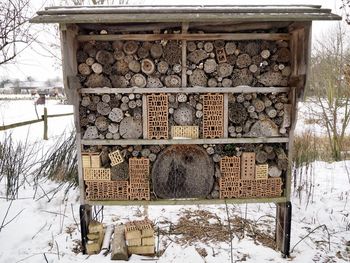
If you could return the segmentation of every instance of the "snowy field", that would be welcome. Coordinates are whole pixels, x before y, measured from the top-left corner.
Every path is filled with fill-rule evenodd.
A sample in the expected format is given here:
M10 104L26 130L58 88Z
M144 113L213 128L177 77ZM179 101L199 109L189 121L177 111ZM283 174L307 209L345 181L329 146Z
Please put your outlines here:
M299 188L293 191L292 197L293 209L291 246L293 250L289 259L283 259L280 253L264 245L249 234L249 227L256 226L265 233L274 234L275 204L228 205L206 206L149 206L148 211L149 218L153 220L162 233L169 229L169 222L176 224L180 218L190 210L194 213L204 210L218 217L214 220L211 216L208 223L213 224L218 220L226 227L228 218L226 209L228 209L230 220L236 216L249 219L251 223L233 235L233 255L232 262L313 262L350 262L350 183L349 179L350 161L329 164L322 162L315 162L310 170L304 173L302 182L298 182ZM20 190L18 201L8 202L4 199L5 191L3 183L0 184L0 225L4 226L0 231L0 263L31 262L110 262L110 256L97 255L89 256L75 253L78 239L80 241L80 231L77 223L79 219L79 210L78 189L72 189L65 195L64 187L60 188L58 183L49 182L36 192L29 177L27 182ZM205 242L201 240L185 243L181 236L161 234L156 238L156 248L164 252L160 258L150 258L133 255L128 262L191 263L211 262L220 263L231 262L230 253L230 242ZM32 100L21 101L0 101L0 123L7 124L37 118ZM107 224L123 223L131 219L143 219L144 207L104 207L103 222ZM49 124L49 140L42 143L43 147L50 147L60 134L70 131L73 125L73 117L51 118ZM13 129L12 134L18 140L24 140L28 134L30 141L41 140L43 133L43 122L29 126ZM73 112L71 106L61 105L56 101L48 101L48 114ZM297 127L298 131L302 131L304 126L302 122ZM39 117L42 113L43 106L38 106ZM0 131L0 139L5 134ZM211 231L209 227L201 231Z

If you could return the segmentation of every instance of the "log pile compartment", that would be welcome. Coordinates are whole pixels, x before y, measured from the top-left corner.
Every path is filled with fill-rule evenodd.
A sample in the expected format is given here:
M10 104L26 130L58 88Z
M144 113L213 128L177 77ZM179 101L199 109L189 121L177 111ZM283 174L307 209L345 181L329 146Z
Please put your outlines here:
M181 74L182 70L181 59L181 42L175 41L155 41L151 42L129 41L94 41L92 42L82 42L77 54L78 69L80 82L82 87L91 88L109 87L110 88L127 88L131 87L146 88L181 87Z
M86 198L91 201L106 200L153 200L187 198L212 199L239 198L268 198L281 197L283 193L283 187L285 183L288 165L288 161L285 149L285 144L219 144L215 145L201 145L143 146L139 145L129 146L85 146L84 152L97 153L101 161L101 167L93 169L108 171L108 177L91 177L91 168L84 168L86 191ZM121 162L115 163L113 157L117 152L120 157Z
M187 63L188 87L194 87L198 86L207 87L233 87L243 85L257 87L286 87L289 83L289 77L291 73L291 54L288 42L284 41L231 41L217 40L215 41L191 41L187 42Z

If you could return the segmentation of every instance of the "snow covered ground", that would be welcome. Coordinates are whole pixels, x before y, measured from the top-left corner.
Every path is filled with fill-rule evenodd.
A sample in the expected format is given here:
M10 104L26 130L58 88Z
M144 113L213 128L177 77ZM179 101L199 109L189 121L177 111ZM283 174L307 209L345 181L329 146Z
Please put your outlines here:
M248 235L248 229L242 229L243 239L233 238L233 262L334 262L350 262L350 161L329 164L322 162L315 162L312 169L305 171L302 181L298 183L299 188L292 193L293 210L291 248L294 248L289 259L282 259L280 253L261 244ZM28 182L21 188L18 200L9 203L4 199L5 193L3 181L0 185L0 225L4 226L0 231L0 263L29 262L110 262L110 256L97 255L89 256L75 253L74 251L80 238L79 222L79 210L78 189L72 189L65 195L64 187L56 182L46 182L36 193L32 181L28 177ZM165 252L160 258L151 259L133 255L128 262L156 262L163 263L230 262L230 242L204 242L200 241L184 244L175 236L160 235L156 247ZM206 210L217 215L223 224L227 226L227 214L225 205L207 206L149 206L148 211L149 218L162 230L166 230L170 227L164 221L175 223L189 209L194 212L200 210ZM259 225L264 232L273 234L274 228L275 204L249 204L247 205L228 205L230 219L237 215L251 220L255 225ZM0 123L6 124L31 119L35 119L36 115L31 101L0 101ZM135 206L131 207L105 207L103 218L106 224L126 222L131 219L139 219L143 217L144 211L143 207ZM71 116L49 120L49 141L43 142L43 148L53 145L56 137L61 133L71 129L73 121ZM22 140L28 133L32 141L42 138L43 124L41 123L12 130L15 139ZM72 112L71 106L63 105L48 101L48 114ZM43 108L39 108L40 116ZM4 134L0 132L0 138ZM209 223L213 223L209 218Z

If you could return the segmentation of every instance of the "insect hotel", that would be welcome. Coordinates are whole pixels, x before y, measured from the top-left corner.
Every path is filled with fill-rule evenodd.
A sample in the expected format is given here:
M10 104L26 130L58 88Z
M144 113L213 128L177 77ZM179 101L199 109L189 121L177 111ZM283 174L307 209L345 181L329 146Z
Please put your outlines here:
M50 7L40 12L31 22L40 23L60 23L64 81L66 94L74 107L79 159L79 178L83 245L86 240L86 224L93 205L167 205L245 203L277 203L276 240L278 248L285 255L289 254L291 211L290 195L291 187L291 157L293 142L293 131L296 124L297 102L302 96L307 81L310 53L311 26L313 20L337 20L341 18L320 6L108 6L104 7Z

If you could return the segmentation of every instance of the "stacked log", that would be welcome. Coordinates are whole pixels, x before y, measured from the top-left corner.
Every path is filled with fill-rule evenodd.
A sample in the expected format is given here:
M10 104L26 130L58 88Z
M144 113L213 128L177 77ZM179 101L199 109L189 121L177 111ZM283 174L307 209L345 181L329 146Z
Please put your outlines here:
M244 85L255 86L288 86L288 80L291 73L290 60L291 60L289 47L287 42L282 41L228 41L219 40L215 41L191 41L187 42L187 64L188 86L219 87L227 87Z
M77 52L78 74L82 86L89 88L97 88L101 87L118 88L136 87L143 88L160 88L164 86L169 87L181 87L181 74L182 70L181 59L181 46L175 41L162 42L158 41L152 42L124 41L116 41L112 42L104 41L98 41L96 42L86 42L82 43L80 48Z
M199 126L199 135L201 139L203 133L203 126L202 124L203 118L202 119L203 114L203 102L201 98L198 94L189 94L180 93L176 94L168 94L169 106L169 127L174 126ZM171 128L169 128L169 132L171 132ZM170 133L169 136L170 139Z
M229 137L266 137L287 136L290 125L290 104L288 104L288 98L287 93L271 94L249 93L251 94L237 94L239 95L232 94L229 96L228 111L228 120L229 118L228 131Z
M86 95L82 97L80 105L80 123L83 133L83 139L93 140L94 139L134 139L141 138L142 134L142 99L141 94L105 94L101 95Z

